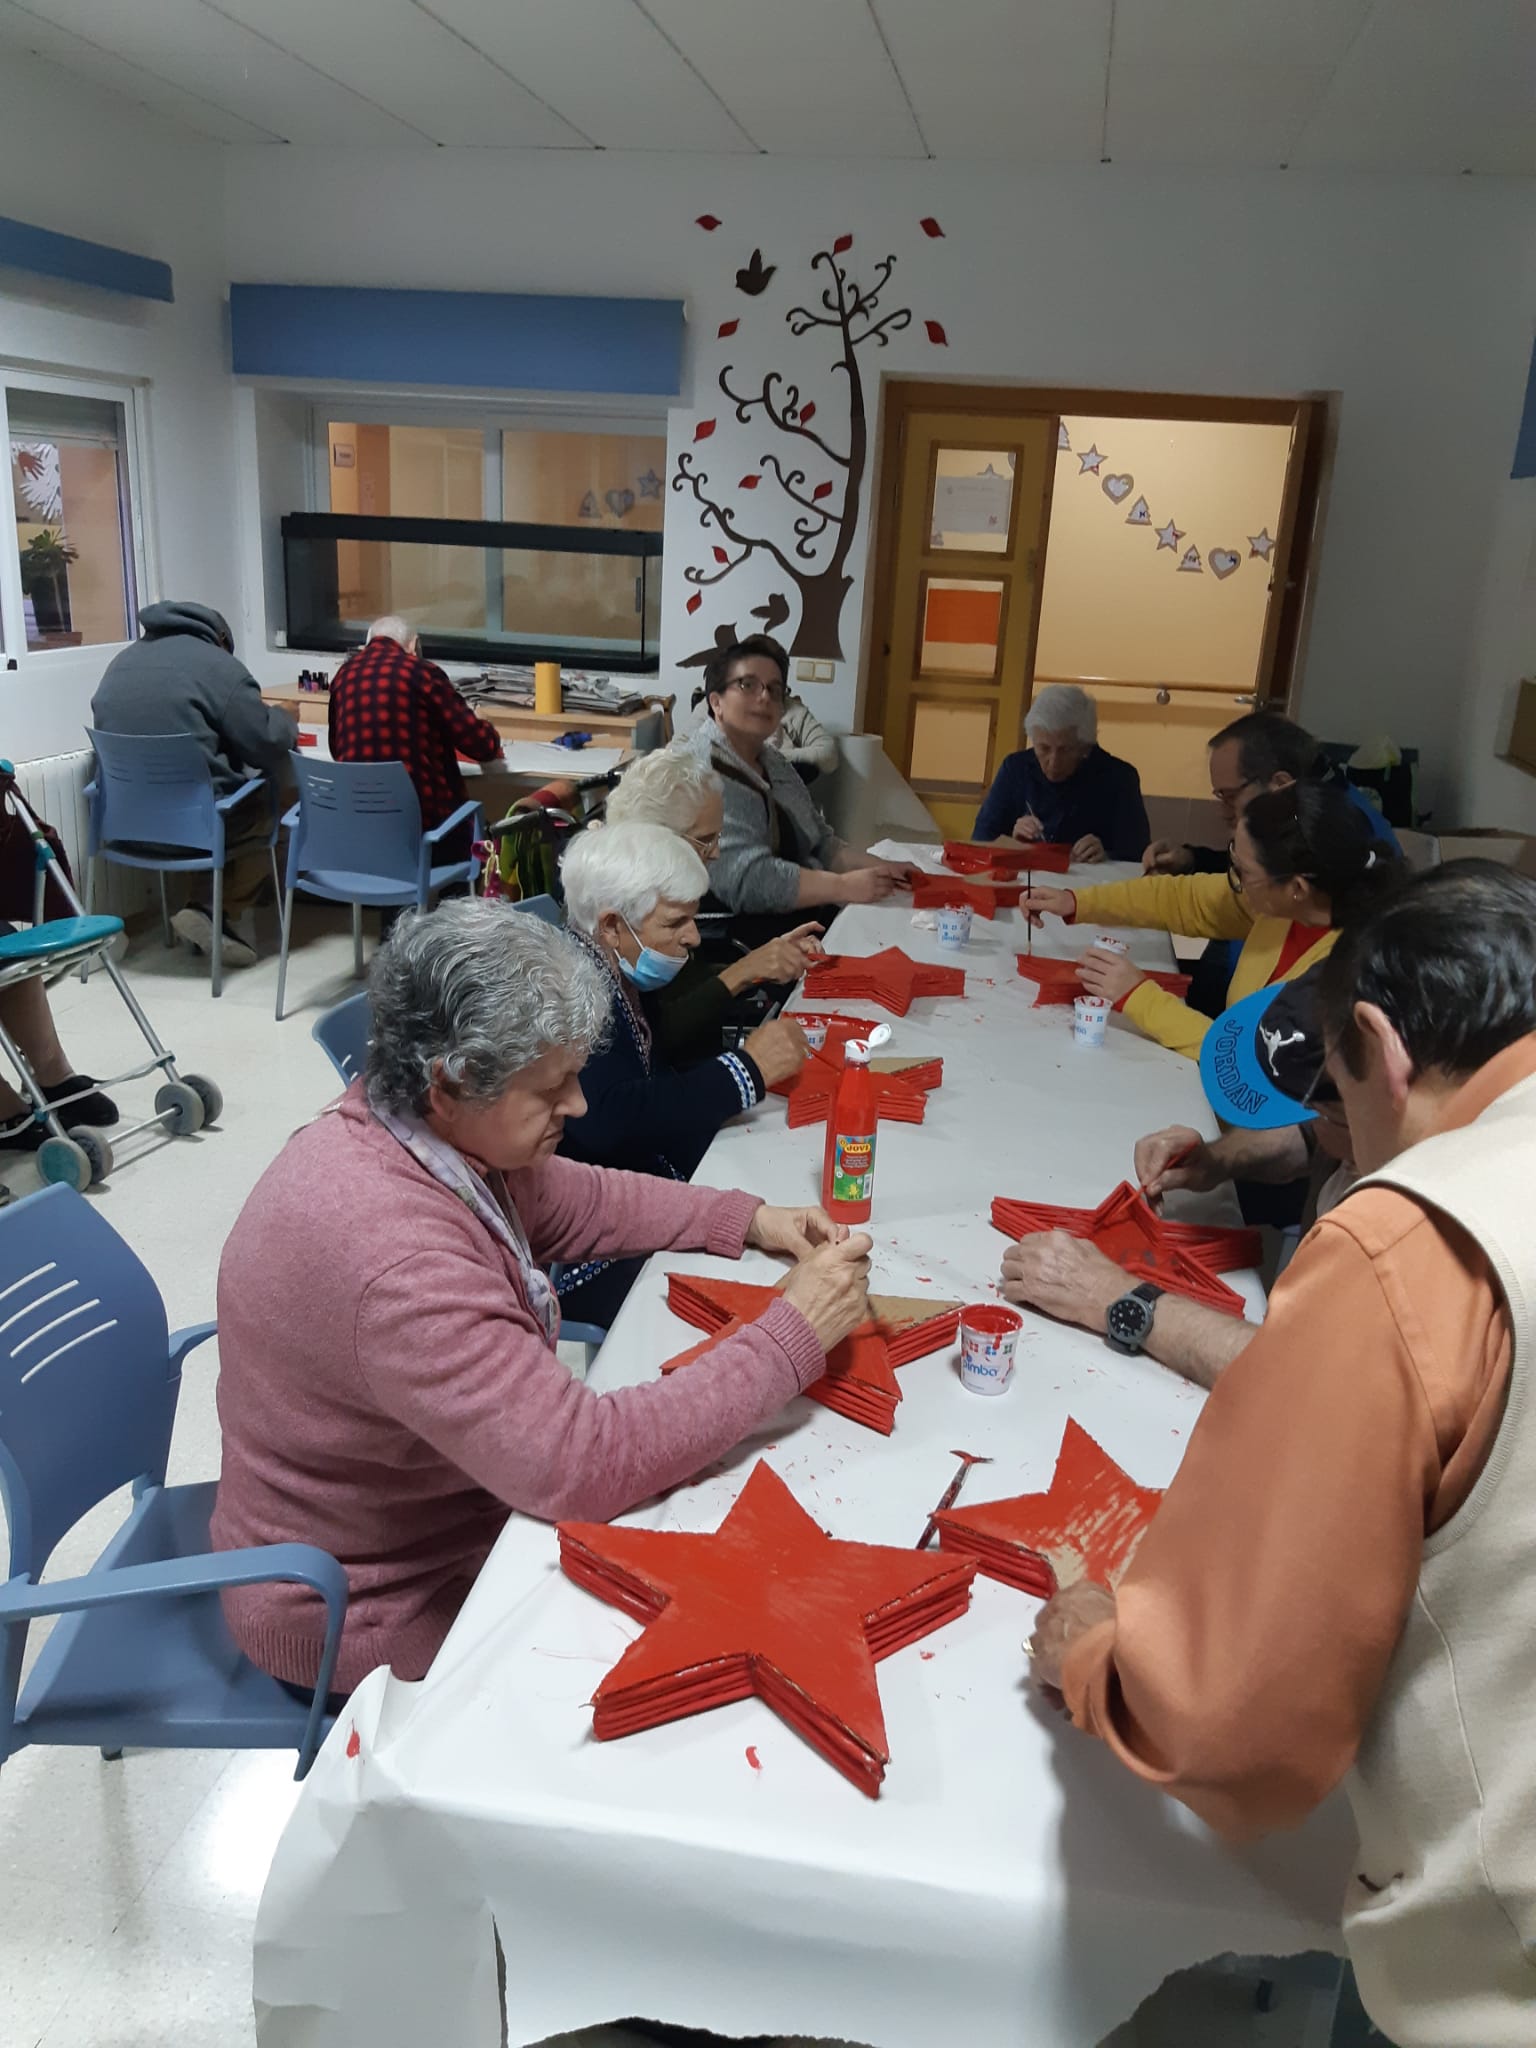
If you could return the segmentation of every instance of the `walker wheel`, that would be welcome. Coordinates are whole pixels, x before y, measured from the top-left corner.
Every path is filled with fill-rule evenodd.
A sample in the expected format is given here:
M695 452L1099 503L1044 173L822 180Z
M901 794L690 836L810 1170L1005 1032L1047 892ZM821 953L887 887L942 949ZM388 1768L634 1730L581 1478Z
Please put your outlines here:
M83 1147L70 1138L49 1137L41 1145L36 1156L39 1174L46 1183L67 1185L82 1193L88 1189L93 1179L92 1161Z
M193 1089L201 1099L203 1110L203 1125L217 1124L222 1115L224 1104L224 1098L218 1085L207 1077L197 1074L183 1076L185 1085Z
M201 1129L205 1118L204 1100L198 1089L185 1080L167 1081L158 1089L154 1101L155 1114L162 1119L169 1134L177 1136L189 1136Z
M113 1150L107 1137L97 1128L87 1126L71 1127L67 1137L84 1152L90 1165L92 1181L103 1182L112 1173L115 1162Z

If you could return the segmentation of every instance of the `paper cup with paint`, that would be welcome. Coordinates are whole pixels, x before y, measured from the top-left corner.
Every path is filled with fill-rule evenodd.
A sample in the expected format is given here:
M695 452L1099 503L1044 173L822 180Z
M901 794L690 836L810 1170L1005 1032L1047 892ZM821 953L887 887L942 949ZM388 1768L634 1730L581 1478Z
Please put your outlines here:
M1098 933L1092 940L1090 950L1095 950L1103 953L1120 957L1127 957L1129 949L1126 941L1106 933Z
M951 948L960 948L966 945L970 936L974 913L968 904L940 907L936 914L937 935L940 945Z
M998 1303L972 1305L963 1310L960 1319L961 1355L961 1381L968 1390L990 1397L1006 1392L1013 1375L1017 1341L1023 1318L1014 1310Z
M809 1049L813 1054L821 1051L825 1046L829 1031L830 1021L827 1016L807 1014L788 1013L802 1029Z
M1104 998L1088 995L1080 995L1074 999L1073 1033L1076 1043L1091 1046L1102 1046L1105 1042L1110 1005Z

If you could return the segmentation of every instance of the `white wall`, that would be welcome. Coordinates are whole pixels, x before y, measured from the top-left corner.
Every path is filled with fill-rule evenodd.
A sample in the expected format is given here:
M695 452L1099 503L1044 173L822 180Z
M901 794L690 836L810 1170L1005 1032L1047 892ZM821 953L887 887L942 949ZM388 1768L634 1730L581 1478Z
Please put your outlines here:
M1428 783L1443 818L1457 772L1457 712L1524 380L1536 301L1536 217L1526 185L1479 180L1136 175L1109 167L1052 176L979 167L399 150L344 152L239 148L227 154L228 270L235 279L684 296L690 309L687 409L673 418L672 468L702 418L718 421L702 450L712 474L735 484L771 444L757 424L739 426L714 384L728 350L755 367L815 360L785 338L783 312L805 294L808 258L837 234L852 233L854 274L890 250L900 256L888 306L912 305L914 327L863 357L868 371L1245 394L1340 392L1339 433L1301 711L1322 732L1343 737L1388 732L1425 750ZM687 614L683 567L710 564L709 544L670 490L664 656L672 663L784 582L776 564L756 558ZM816 704L845 726L856 716L859 665L850 658ZM781 272L761 299L742 296L732 276L756 246ZM828 430L839 429L838 386L820 367L802 379ZM863 534L845 626L863 617ZM928 342L923 317L942 321L949 345ZM922 216L938 218L943 240L919 232ZM731 317L743 326L726 344L715 333ZM703 212L723 222L712 234L694 224Z
M239 590L235 544L230 383L227 371L218 149L50 66L7 49L0 71L0 210L28 223L108 243L171 263L176 303L164 305L0 271L0 361L145 382L150 439L145 455L151 566L141 603L165 595L208 601L234 618ZM81 747L92 692L111 651L97 648L22 655L17 673L0 668L0 751L22 760Z
M1519 679L1536 675L1536 477L1505 482L1497 495L1497 510L1467 668L1467 716L1460 736L1463 771L1460 809L1448 823L1497 826L1536 834L1536 776L1498 759L1507 742Z

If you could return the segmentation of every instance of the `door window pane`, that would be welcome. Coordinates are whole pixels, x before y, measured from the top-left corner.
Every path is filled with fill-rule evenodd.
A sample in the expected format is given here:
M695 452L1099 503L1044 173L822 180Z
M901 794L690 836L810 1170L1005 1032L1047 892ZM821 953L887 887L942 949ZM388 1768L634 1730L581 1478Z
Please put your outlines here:
M12 499L22 583L26 646L33 650L114 644L130 639L137 611L129 505L124 407L114 401L12 388L6 391Z
M986 786L995 707L989 704L959 704L929 700L914 704L910 779L917 788L960 785L980 790Z
M961 579L930 577L924 579L919 671L989 679L996 675L999 657L1004 583L999 579Z
M930 521L930 547L936 550L1001 553L1007 550L1012 504L1015 455L1010 451L941 447L937 448Z
M660 531L663 525L666 436L518 429L502 433L502 516L506 521L533 524L617 527L627 530Z

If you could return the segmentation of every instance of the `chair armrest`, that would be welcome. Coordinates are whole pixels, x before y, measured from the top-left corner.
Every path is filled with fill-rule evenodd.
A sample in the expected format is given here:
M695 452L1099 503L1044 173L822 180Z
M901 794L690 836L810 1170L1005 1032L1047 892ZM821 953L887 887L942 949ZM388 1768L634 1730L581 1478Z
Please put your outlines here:
M437 844L449 833L471 817L480 815L482 807L477 801L467 800L439 825L423 833L423 840L429 844Z
M168 1360L171 1365L178 1368L193 1349L216 1335L218 1326L215 1320L185 1327L171 1334L168 1341Z
M296 801L280 820L281 827L285 829L296 829L300 813L300 804Z
M288 1543L112 1568L73 1579L37 1585L15 1578L0 1586L0 1624L99 1608L139 1597L205 1592L233 1586L272 1583L298 1583L321 1595L334 1616L346 1609L347 1583L343 1567L327 1553L308 1544Z
M246 780L240 787L223 798L216 800L215 809L221 813L229 811L253 793L266 787L265 777L254 777Z

